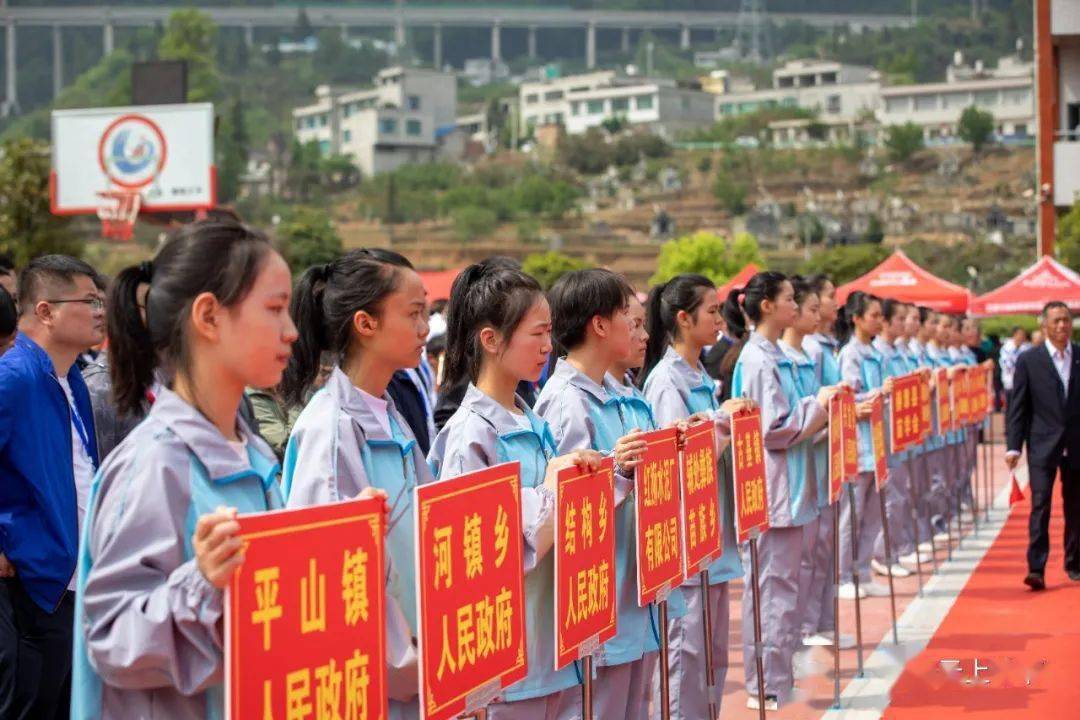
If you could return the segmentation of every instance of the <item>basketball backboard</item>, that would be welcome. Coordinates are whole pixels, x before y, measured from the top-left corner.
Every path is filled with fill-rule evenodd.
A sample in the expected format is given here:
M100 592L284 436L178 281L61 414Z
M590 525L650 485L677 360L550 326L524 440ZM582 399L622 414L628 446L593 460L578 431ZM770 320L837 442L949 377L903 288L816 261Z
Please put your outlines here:
M59 215L96 214L108 194L117 191L140 193L142 211L155 212L212 209L216 203L216 173L213 143L213 106L209 103L61 110L52 112L52 168L50 183L52 212Z

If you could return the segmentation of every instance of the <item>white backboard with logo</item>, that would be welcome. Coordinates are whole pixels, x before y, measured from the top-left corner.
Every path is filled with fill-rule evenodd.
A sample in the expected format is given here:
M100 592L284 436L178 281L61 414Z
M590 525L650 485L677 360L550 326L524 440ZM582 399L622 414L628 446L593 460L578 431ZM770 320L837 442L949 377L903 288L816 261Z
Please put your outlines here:
M213 105L209 103L61 110L52 112L52 144L51 202L53 214L94 214L102 202L101 193L113 190L139 191L144 211L181 211L213 208L216 202L216 174L213 143Z

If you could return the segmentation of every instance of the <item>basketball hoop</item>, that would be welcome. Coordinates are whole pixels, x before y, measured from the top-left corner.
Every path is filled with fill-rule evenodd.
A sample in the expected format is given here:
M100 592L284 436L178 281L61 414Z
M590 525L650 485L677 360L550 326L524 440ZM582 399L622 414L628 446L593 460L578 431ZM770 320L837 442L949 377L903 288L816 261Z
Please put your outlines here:
M97 214L102 223L102 237L106 239L112 239L124 242L131 240L133 236L134 226L141 204L141 194L138 189L122 188L114 188L107 191L97 193L99 197Z

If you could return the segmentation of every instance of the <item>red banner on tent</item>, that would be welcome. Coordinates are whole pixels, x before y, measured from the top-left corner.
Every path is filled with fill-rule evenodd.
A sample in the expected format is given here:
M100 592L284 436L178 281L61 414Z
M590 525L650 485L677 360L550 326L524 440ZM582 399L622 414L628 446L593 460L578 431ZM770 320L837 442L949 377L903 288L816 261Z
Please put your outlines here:
M681 504L679 493L677 434L674 427L645 433L641 438L648 446L635 472L636 550L638 574L638 602L642 607L656 600L664 600L673 588L683 581L682 541L680 537L680 524Z
M919 442L923 412L922 414L920 376L913 373L893 378L893 382L890 407L890 424L893 452L903 452Z
M829 423L828 430L829 454L830 503L837 502L841 493L843 483L849 480L858 473L857 428L854 394L851 389L842 389L829 400Z
M881 490L888 481L888 470L885 428L884 396L879 395L872 402L870 419L871 433L875 466L875 476L877 489Z
M938 434L942 435L954 429L952 393L951 382L946 368L939 368L934 371L937 396L938 422Z
M595 473L584 473L575 466L560 471L557 475L555 541L555 671L575 660L593 653L598 647L616 635L614 481L613 460L607 457Z
M762 533L769 529L767 490L765 468L765 452L763 442L760 408L734 414L731 418L734 486L737 534L739 543L746 542L754 531Z
M520 467L516 462L499 465L480 471L414 488L415 495L421 718L445 720L487 705L504 688L527 674L523 551L521 520Z
M316 707L334 717L386 718L387 714L384 541L385 523L382 499L369 499L238 517L246 557L227 588L225 600L226 715L231 718L289 717L295 712L311 714Z
M721 518L719 506L719 482L714 423L708 422L695 425L687 429L681 464L682 532L684 541L683 552L684 576L689 577L703 571L722 553L722 541Z

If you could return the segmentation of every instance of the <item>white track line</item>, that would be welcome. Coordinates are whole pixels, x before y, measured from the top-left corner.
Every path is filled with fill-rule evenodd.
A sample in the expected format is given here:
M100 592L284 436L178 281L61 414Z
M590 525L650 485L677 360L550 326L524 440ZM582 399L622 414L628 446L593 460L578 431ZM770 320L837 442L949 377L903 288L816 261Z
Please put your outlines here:
M821 720L873 720L881 717L890 702L891 688L910 661L923 651L943 621L972 573L996 539L1009 516L1008 499L1012 483L1006 482L995 498L988 522L980 521L978 536L969 532L964 538L963 549L953 549L953 559L940 564L938 573L932 575L924 585L923 596L914 598L898 620L899 645L892 645L890 628L864 663L864 677L851 679L841 695L841 708L827 710ZM1026 478L1026 467L1022 464L1017 467L1018 480L1023 487Z

